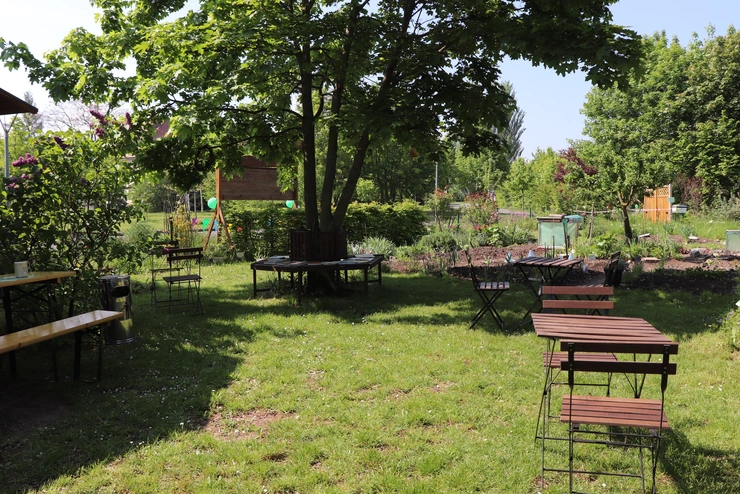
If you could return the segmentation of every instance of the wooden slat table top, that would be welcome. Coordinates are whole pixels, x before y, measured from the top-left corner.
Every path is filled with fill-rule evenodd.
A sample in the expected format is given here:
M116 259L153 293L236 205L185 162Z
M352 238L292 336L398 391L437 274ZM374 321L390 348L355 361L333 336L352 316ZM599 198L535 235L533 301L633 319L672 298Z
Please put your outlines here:
M549 258L532 256L516 260L512 264L517 265L543 267L551 267L566 268L578 265L582 263L582 259L554 258Z
M667 344L678 347L678 343L674 342L661 333L644 319L623 317L578 315L570 314L554 314L541 313L531 314L536 334L541 337L570 341L612 344L616 343L625 344Z
M45 272L40 271L36 272L30 272L28 277L21 278L17 278L14 274L0 275L0 288L3 288L47 281L54 280L59 281L63 278L70 277L75 275L75 271L49 271Z

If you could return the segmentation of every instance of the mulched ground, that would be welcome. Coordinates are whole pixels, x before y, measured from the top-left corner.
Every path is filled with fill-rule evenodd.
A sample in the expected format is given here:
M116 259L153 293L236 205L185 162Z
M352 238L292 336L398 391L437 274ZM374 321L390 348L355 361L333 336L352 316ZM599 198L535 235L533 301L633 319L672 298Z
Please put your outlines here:
M724 294L734 293L737 284L740 265L740 257L721 252L711 252L706 249L701 249L692 256L690 248L686 248L678 258L668 260L661 264L656 260L646 260L641 262L642 274L623 285L628 288L641 289L679 290L698 295L705 291ZM501 248L487 246L469 250L473 265L477 270L488 271L489 279L503 279L515 281L519 275L516 269L503 262L509 252L514 259L527 256L531 249L536 255L541 255L542 251L535 243ZM390 260L389 264L392 271L405 272L422 270L430 274L441 274L440 265L451 275L469 279L470 275L464 251L459 251L455 260L449 256L441 262L439 258L427 256L411 261ZM603 284L605 260L586 261L587 271L572 271L568 277L566 284ZM633 269L634 263L630 262L627 270ZM702 243L700 238L697 244Z

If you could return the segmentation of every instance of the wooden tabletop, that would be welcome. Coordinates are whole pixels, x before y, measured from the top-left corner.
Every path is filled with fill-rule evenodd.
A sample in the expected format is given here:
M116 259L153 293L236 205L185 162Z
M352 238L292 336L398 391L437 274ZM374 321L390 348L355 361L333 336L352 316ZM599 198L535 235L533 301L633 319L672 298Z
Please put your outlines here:
M0 288L4 288L21 285L49 281L53 281L60 282L62 278L70 277L75 275L75 271L50 271L46 272L40 271L35 272L30 272L28 277L18 278L13 274L5 275L0 275Z
M578 258L574 259L562 258L551 258L532 256L531 256L513 261L514 265L542 267L551 267L566 268L575 266L581 263L582 259Z
M597 316L566 314L534 313L532 317L535 333L539 336L565 341L590 342L595 344L618 345L651 344L669 345L676 348L671 353L677 353L678 343L671 340L646 321L640 318L605 316Z

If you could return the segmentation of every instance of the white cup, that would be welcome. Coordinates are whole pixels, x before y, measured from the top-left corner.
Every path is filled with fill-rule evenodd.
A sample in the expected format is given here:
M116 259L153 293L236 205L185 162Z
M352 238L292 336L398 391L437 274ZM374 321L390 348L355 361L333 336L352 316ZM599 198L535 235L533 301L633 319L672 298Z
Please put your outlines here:
M29 270L27 261L22 261L20 262L15 262L14 264L15 278L24 278L29 276Z

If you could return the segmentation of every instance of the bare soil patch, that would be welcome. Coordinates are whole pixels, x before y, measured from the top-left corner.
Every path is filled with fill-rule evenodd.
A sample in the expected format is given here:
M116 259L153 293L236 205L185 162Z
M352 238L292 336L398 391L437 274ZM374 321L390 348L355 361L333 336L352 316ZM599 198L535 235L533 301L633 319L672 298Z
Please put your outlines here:
M294 417L296 414L289 414L277 411L257 409L242 414L232 415L225 415L220 412L216 413L206 420L202 428L220 439L227 440L233 440L256 439L264 436L274 422L287 418Z
M679 256L661 262L657 259L647 258L628 262L627 271L641 272L640 276L626 276L622 286L637 289L681 290L698 295L705 291L726 294L732 293L735 289L740 265L740 256L727 252L707 249L701 246L709 241L700 238L682 248ZM504 259L510 252L513 259L525 257L532 251L536 255L541 255L545 252L535 244L523 244L503 248L489 246L474 248L469 251L473 264L477 272L483 272L491 279L516 281L520 274L516 268L507 264ZM430 274L441 274L440 265L451 275L469 279L471 276L464 251L459 251L455 257L448 255L443 259L432 256L423 256L411 261L401 261L393 259L389 261L391 271L401 272L424 271ZM586 270L573 270L566 280L566 284L600 284L604 282L604 270L607 260L585 260Z

